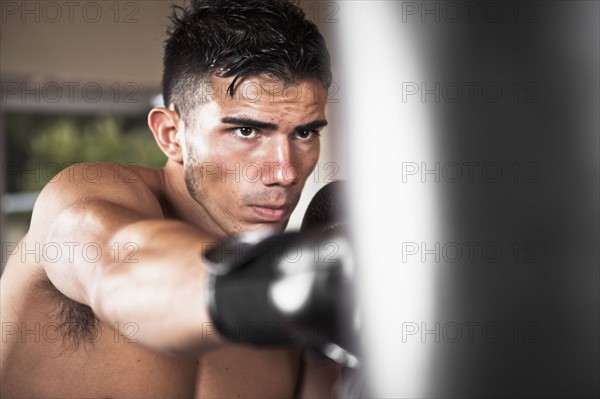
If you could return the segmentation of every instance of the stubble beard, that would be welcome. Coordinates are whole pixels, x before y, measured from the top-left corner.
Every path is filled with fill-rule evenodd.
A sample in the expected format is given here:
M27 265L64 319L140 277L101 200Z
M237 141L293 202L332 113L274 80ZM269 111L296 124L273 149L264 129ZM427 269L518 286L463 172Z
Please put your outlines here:
M187 190L191 197L199 204L201 204L202 193L199 191L199 187L198 180L202 181L203 172L202 167L198 168L194 165L198 165L198 159L193 149L188 145L187 148L188 158L187 162L184 162L184 178Z

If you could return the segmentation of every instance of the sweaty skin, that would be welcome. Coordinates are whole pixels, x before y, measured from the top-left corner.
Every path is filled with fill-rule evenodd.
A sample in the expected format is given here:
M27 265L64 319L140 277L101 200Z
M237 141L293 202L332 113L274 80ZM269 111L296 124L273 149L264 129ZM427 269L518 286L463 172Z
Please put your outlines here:
M147 120L158 144L169 159L164 168L157 170L111 164L79 164L62 171L44 189L36 202L29 231L14 249L0 281L2 336L0 379L2 397L102 398L257 397L327 396L338 370L327 363L306 367L299 350L287 348L257 348L227 343L215 333L205 307L204 288L206 274L200 253L211 244L231 234L262 228L283 229L319 156L319 131L325 124L325 93L321 84L310 80L294 83L292 91L275 89L271 81L259 77L242 80L233 99L222 93L232 78L212 78L215 89L190 115L186 124L175 107L152 109Z

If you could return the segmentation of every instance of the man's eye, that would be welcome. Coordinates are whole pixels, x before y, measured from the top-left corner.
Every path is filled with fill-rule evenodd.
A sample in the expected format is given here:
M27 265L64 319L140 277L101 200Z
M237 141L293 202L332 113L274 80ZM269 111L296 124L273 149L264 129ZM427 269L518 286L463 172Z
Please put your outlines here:
M302 139L307 139L314 135L315 136L319 136L319 135L318 131L314 130L302 130L297 132L297 136Z
M238 128L234 131L240 136L247 138L252 137L254 134L255 136L255 129L250 127L242 127Z

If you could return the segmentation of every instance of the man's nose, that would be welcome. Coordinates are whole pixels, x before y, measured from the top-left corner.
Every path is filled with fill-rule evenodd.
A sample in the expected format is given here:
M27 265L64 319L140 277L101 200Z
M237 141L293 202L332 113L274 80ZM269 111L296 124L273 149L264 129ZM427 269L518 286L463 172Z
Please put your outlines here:
M292 144L288 137L274 137L269 149L269 155L263 165L262 178L263 185L272 185L289 186L296 183L299 176L299 167L295 160L295 156Z

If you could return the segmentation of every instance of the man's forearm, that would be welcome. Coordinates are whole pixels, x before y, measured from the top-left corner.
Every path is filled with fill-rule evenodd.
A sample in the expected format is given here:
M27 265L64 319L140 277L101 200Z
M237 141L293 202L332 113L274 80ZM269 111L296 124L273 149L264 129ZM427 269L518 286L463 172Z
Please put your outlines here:
M159 220L137 222L121 230L113 237L112 242L117 243L131 242L140 249L126 261L115 262L105 267L96 268L96 274L89 289L91 307L100 319L121 325L134 321L139 328L138 336L142 344L162 351L187 353L199 351L209 344L209 338L215 337L206 308L204 295L205 271L201 264L201 253L208 243L193 227L180 222Z

